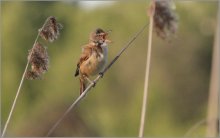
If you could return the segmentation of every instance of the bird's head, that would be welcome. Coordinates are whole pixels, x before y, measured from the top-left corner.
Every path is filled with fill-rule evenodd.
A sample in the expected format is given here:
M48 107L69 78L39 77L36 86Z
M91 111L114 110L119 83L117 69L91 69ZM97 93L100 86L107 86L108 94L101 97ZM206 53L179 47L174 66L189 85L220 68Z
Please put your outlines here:
M104 31L103 29L99 28L98 27L95 31L90 34L90 41L94 42L96 44L103 44L104 42L108 43L112 42L111 41L107 39L107 37L110 32L111 31Z

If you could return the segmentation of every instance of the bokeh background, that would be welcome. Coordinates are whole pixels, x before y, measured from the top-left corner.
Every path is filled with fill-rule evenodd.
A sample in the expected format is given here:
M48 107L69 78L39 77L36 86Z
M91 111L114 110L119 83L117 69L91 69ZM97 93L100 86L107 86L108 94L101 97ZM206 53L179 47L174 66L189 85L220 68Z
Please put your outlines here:
M27 61L28 50L31 49L39 29L43 24L47 17L53 15L64 27L58 40L53 43L50 43L40 40L48 49L50 60L50 64L49 71L44 75L42 80L25 80L14 112L7 131L7 136L45 136L48 131L79 94L79 80L73 76L76 66L77 61L81 52L81 47L88 42L89 33L98 27L113 30L109 37L113 42L109 47L109 60L113 59L119 51L148 20L147 9L149 5L149 1L127 2L122 1L100 2L95 2L99 4L94 7L93 2L81 2L77 1L71 2L28 2L2 1L1 6L1 81L1 128L3 127L8 115ZM217 1L175 1L176 7L176 11L179 17L179 27L175 37L168 41L161 39L154 32L148 102L146 117L145 136L184 136L189 129L196 123L206 118L212 53L215 32L217 24L216 18L217 14ZM111 68L96 86L64 120L57 128L51 136L104 136L108 137L113 136L129 136L136 137L138 133L144 85L144 82L148 36L148 28L142 34ZM203 124L194 131L190 136L205 136L205 131L206 125Z

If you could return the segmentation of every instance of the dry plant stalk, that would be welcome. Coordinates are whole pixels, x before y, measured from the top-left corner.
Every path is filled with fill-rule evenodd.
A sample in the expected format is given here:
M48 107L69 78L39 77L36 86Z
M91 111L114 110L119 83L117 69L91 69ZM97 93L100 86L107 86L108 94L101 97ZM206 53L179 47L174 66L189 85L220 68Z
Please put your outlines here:
M145 24L141 29L141 30L137 32L137 34L133 37L132 38L122 49L108 65L108 66L105 67L104 71L93 80L94 83L90 83L82 94L75 100L73 102L71 105L57 121L51 128L46 135L47 137L51 135L54 131L56 128L66 116L81 100L85 97L87 93L89 93L91 88L93 88L95 82L96 85L97 83L99 80L99 79L103 77L103 76L117 60L122 54L136 39L144 30L147 26L149 24Z
M201 120L193 125L185 134L184 137L188 137L197 129L201 126L201 125L206 124L206 120L204 119Z
M147 60L146 67L145 80L143 100L142 107L141 116L139 132L139 137L143 137L144 132L145 118L147 103L148 88L149 80L150 65L151 53L152 41L153 25L154 21L153 19L155 11L155 3L153 0L150 6L149 13L150 21L149 28L148 43Z
M51 42L58 38L59 32L59 31L61 28L61 24L58 24L56 21L55 17L51 16L47 18L42 27L43 28L40 28L33 45L31 50L29 50L28 58L26 66L23 74L15 97L11 108L9 114L2 132L2 135L0 136L4 137L13 112L22 86L24 81L24 78L29 79L35 79L39 78L42 74L48 70L48 62L49 64L48 55L46 50L38 41L40 35L43 39L48 40ZM32 66L31 71L28 71L28 67L30 63Z
M178 25L177 15L175 13L172 7L172 3L173 4L171 0L152 0L150 6L148 13L148 14L150 18L149 30L148 41L148 47L146 63L145 80L144 87L143 100L142 107L140 124L139 131L139 137L143 137L144 133L145 120L146 116L147 102L148 91L149 79L150 66L151 56L152 42L152 38L153 28L155 29L158 36L164 39L168 38L171 35L169 34L173 34L177 31Z
M217 22L217 26L214 43L213 48L211 74L210 82L209 95L208 101L207 118L207 124L206 137L217 137L219 132L218 132L220 128L218 128L219 122L219 113L220 113L218 105L219 105L220 91L219 86L220 79L219 76L220 64L219 66L220 60L219 61L220 52L219 54L220 48L220 38L219 40L220 34L219 26L220 20L220 2L218 2L219 6L218 7Z

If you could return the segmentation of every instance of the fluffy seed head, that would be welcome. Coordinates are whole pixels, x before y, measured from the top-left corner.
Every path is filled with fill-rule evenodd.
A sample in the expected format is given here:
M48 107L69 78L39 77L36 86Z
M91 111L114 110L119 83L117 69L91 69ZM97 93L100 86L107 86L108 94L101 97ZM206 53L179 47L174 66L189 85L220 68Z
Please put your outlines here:
M50 18L49 16L47 23L46 21L46 25L42 28L39 29L39 33L41 37L45 40L52 42L57 39L60 33L60 30L64 27L59 23L57 23L57 21L55 17L51 16Z
M171 34L175 34L176 30L177 32L178 25L178 21L177 16L173 8L172 9L172 5L173 3L169 0L156 0L155 3L155 8L154 21L154 25L157 35L164 39L168 37Z
M41 44L37 42L34 46L32 50L29 50L29 52L28 59L31 65L31 71L30 71L26 74L26 78L29 79L35 79L40 78L42 74L46 72L48 70L49 60L48 54L46 50L46 48L44 48Z

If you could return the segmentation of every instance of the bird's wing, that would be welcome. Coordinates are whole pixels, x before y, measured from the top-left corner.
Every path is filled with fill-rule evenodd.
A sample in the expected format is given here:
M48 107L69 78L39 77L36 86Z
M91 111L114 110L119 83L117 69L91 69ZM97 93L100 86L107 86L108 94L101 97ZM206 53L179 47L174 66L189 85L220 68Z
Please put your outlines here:
M81 55L78 64L79 62L79 65L83 63L85 61L91 56L93 50L93 46L92 46L88 44L89 45L85 45L83 48L82 53Z
M90 44L86 44L88 45L83 46L81 55L79 61L77 63L77 68L75 74L75 76L78 76L79 74L79 69L81 64L87 60L88 60L91 55L94 48L94 45Z

